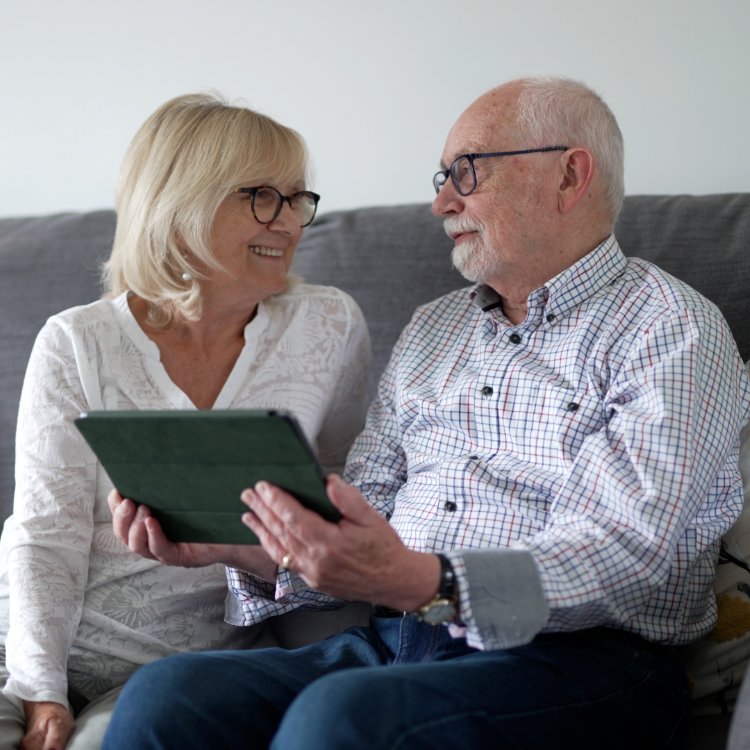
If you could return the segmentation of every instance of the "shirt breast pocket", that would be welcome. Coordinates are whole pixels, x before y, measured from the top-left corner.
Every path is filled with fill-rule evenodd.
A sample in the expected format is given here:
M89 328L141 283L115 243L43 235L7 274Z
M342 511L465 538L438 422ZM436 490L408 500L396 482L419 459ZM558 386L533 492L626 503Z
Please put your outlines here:
M549 384L540 384L535 398L531 399L530 410L525 416L523 428L514 430L517 440L524 444L530 457L546 465L568 463L574 461L586 437L605 428L606 416L604 403L600 395L594 392L579 392L561 385Z

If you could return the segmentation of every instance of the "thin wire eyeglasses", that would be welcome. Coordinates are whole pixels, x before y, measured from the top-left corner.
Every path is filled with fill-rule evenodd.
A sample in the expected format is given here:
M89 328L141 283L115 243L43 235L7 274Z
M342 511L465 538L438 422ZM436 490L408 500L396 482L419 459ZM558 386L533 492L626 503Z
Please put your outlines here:
M469 196L477 187L477 177L473 162L477 159L490 158L569 150L569 146L550 146L546 147L508 151L463 154L456 157L448 169L439 171L433 176L433 184L436 194L439 194L440 190L450 177L458 193L463 196Z
M320 195L311 191L300 191L288 196L282 194L275 188L266 185L255 187L244 187L236 188L234 192L247 194L250 198L251 209L254 217L260 224L270 224L278 217L282 209L283 202L286 201L299 220L302 228L306 227L314 220Z

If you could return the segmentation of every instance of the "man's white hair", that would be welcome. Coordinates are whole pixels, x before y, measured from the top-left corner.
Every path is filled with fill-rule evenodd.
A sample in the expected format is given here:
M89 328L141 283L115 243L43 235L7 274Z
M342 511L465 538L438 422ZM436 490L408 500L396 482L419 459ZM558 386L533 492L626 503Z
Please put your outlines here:
M518 127L533 146L556 145L579 146L587 148L593 155L601 176L602 184L614 224L621 209L624 197L624 146L621 131L611 110L599 95L585 84L571 79L554 77L532 77L519 80L521 91L518 101Z

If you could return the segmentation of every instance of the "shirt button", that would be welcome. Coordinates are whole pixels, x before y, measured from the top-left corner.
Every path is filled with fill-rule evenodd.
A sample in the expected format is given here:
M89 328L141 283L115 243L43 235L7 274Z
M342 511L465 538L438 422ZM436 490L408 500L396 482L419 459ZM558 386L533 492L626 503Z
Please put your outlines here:
M490 386L484 386L481 390L482 395L486 397L491 396L494 392L492 387Z
M479 456L475 454L473 454L469 456L470 461L471 460L478 460L479 458Z
M551 323L552 322L554 321L556 317L555 314L551 313L546 316L546 320Z
M455 502L451 501L446 501L444 504L444 509L449 512L455 512L457 508L457 504Z
M572 412L574 412L578 410L579 406L579 404L575 402L569 402L566 407L567 411Z
M516 333L514 333L509 336L509 341L514 344L520 344L522 340L520 335Z

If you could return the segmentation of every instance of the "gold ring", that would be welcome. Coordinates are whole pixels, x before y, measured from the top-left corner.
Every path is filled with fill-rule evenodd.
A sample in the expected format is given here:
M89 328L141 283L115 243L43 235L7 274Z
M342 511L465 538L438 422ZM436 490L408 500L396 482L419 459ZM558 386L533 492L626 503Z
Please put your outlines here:
M295 556L291 552L287 552L283 557L281 561L281 568L285 569L289 569Z

